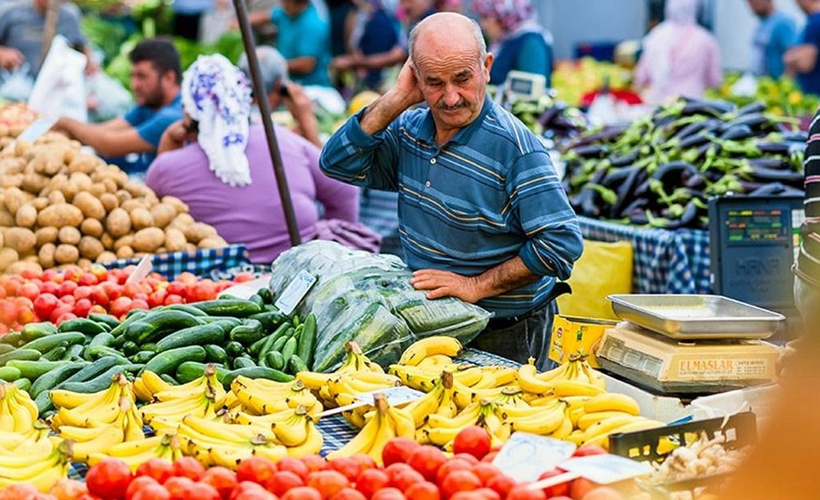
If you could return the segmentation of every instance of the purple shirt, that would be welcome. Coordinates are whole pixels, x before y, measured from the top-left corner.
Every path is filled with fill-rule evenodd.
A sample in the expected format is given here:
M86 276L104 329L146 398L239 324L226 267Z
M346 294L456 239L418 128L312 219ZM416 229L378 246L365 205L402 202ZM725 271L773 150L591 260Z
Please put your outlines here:
M245 244L249 249L252 262L268 264L291 246L263 127L251 124L246 152L250 165L252 184L244 187L231 187L219 180L209 168L207 157L199 144L193 143L181 149L161 154L151 165L146 175L146 183L160 197L168 195L175 196L189 205L191 214L196 220L213 225L228 243ZM276 127L276 133L298 224L303 242L316 237L315 225L319 218L318 201L325 209L324 218L358 222L358 188L327 178L320 170L318 165L320 150L301 137L283 127Z

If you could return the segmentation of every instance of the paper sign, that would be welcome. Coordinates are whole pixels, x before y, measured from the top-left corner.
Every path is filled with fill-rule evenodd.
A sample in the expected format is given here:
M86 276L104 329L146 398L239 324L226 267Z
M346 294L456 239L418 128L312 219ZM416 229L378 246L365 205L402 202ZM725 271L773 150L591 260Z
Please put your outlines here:
M46 118L37 120L30 125L18 136L16 140L32 143L46 132L50 130L57 121L54 119L48 119Z
M383 394L391 406L399 406L418 399L425 395L423 392L418 391L402 386L398 386L355 395L357 402L325 411L318 414L317 417L322 418L340 413L364 406L375 406L375 400L374 396L377 394Z
M269 285L270 275L265 275L259 278L229 287L219 294L219 296L227 295L242 299L248 299L261 289L265 288Z
M598 484L608 484L618 482L651 473L653 469L651 465L615 455L605 454L574 458L560 464L560 468L575 473Z
M310 289L318 279L302 269L288 285L275 303L275 306L286 315L290 315L304 298Z
M152 256L146 255L140 261L137 265L135 270L130 274L126 281L126 284L133 283L139 283L150 274L153 268L151 260Z
M571 457L576 448L574 444L569 442L522 432L515 432L501 449L492 463L507 475L518 482L535 482L542 473L554 468Z

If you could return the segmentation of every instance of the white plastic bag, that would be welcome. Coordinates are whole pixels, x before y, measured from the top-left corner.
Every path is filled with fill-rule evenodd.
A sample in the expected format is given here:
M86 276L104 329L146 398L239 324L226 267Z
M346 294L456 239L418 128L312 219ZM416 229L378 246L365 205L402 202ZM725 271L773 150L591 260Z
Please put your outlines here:
M88 97L92 99L96 102L96 106L93 110L89 110L89 117L92 122L104 122L126 114L129 109L133 106L133 100L130 93L119 82L101 71L100 71L88 77L86 82L88 89Z
M20 68L11 71L5 70L0 70L0 81L3 81L0 85L0 97L8 101L15 102L26 102L31 94L34 82L30 75L29 63L24 63Z
M55 118L65 117L84 122L88 120L84 71L87 63L87 56L71 48L63 36L57 35L53 40L51 46L35 82L28 104L30 108L48 118Z

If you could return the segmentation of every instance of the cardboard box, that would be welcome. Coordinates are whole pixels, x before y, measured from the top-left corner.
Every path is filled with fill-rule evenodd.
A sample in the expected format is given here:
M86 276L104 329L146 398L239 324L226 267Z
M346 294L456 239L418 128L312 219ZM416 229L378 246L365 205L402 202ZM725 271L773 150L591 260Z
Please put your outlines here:
M616 325L616 321L590 318L582 318L558 315L554 318L548 357L555 362L562 363L569 361L570 355L588 355L587 360L594 369L600 367L594 355L594 349L606 330Z
M663 392L688 393L711 393L776 382L776 364L779 348L765 342L752 340L736 341L712 341L682 342L639 329L633 325L619 325L606 331L596 353L599 363L606 369L643 385Z

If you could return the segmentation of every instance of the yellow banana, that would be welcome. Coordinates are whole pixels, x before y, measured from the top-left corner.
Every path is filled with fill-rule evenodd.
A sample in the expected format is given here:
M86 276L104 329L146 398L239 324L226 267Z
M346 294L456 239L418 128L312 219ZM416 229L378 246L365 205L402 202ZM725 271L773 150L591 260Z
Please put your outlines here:
M604 393L604 389L592 384L570 380L557 380L553 386L553 394L559 397L580 396L595 396Z
M481 367L481 371L491 371L496 377L497 386L505 386L514 383L517 378L517 371L513 368L501 366L489 366L485 367Z
M308 423L308 430L306 440L300 445L286 448L288 456L296 458L319 453L323 446L323 436L314 423Z
M571 442L577 446L581 446L586 438L585 433L577 429L572 431L569 435L563 438L565 440Z
M143 454L147 452L152 452L170 440L169 436L163 435L159 435L136 441L128 441L112 446L105 451L105 455L119 458Z
M306 441L310 422L304 409L300 408L295 411L289 419L281 424L277 424L273 426L273 433L280 442L286 446L297 446L302 444Z
M0 406L0 431L7 432L15 432L15 421L14 417L11 412L9 405L9 398L4 397Z
M394 420L386 416L386 412L379 409L377 417L380 422L379 430L378 431L371 447L366 453L378 464L382 464L382 452L388 441L397 436L395 424Z
M600 412L589 413L585 413L584 416L579 419L577 423L577 428L584 431L593 425L597 423L611 418L629 416L630 414L618 411L598 411Z
M585 414L584 407L580 407L569 411L568 415L573 427L577 427L578 422Z
M625 432L632 432L662 427L664 424L660 422L645 419L641 421L635 421L617 428L612 429L591 438L587 438L582 445L598 445L609 451L609 435Z
M52 460L45 461L36 471L21 478L11 478L4 475L4 470L0 469L0 490L4 489L19 482L25 482L34 486L40 492L45 493L49 491L56 482L67 477L70 464L65 460L59 456Z
M626 395L615 393L605 393L593 397L584 403L584 409L586 413L591 413L607 411L615 411L627 413L634 415L640 415L640 408L637 402L632 398Z
M14 432L27 432L33 428L33 424L36 419L32 419L31 414L27 408L20 404L16 398L12 396L13 397L8 398L9 410L14 421Z
M481 371L481 378L474 384L470 387L473 391L485 389L491 389L496 388L498 384L496 375L490 371Z
M25 467L44 460L48 459L59 445L61 441L55 437L47 437L37 441L29 441L23 446L18 448L18 453L8 455L4 454L0 455L0 468L18 468Z
M407 348L399 360L399 364L413 366L417 366L425 357L441 354L454 357L461 353L463 348L460 342L456 338L445 336L432 336L417 341Z
M603 420L591 425L584 431L588 439L594 438L602 434L608 433L615 429L635 422L648 420L643 417L628 415L623 416L618 416Z
M602 374L598 371L591 367L585 359L582 363L581 368L586 374L593 385L595 385L604 390L606 390L606 382Z
M540 414L531 416L524 418L514 418L509 421L511 426L514 431L520 431L543 435L547 435L553 433L561 426L565 419L565 411L561 408L551 410Z
M435 389L426 394L422 397L408 404L404 409L411 414L417 428L422 426L426 417L431 414L436 413L440 406L443 395L443 387L440 383Z
M124 441L124 430L119 426L115 425L111 425L104 430L100 435L90 440L83 442L73 442L71 447L72 455L72 460L78 462L86 462L92 453L101 453L111 447Z
M201 383L200 379L178 386L171 385L164 381L158 374L146 370L141 374L140 379L147 391L151 393L151 399L153 399L153 395L160 392L176 390L178 389L187 391L192 389Z
M573 429L573 424L569 416L565 416L560 426L548 436L557 439L564 439L572 433Z
M339 373L339 372L329 374L314 372L308 372L304 371L296 374L296 380L301 382L311 390L318 391L326 384L330 378Z
M225 467L232 470L236 470L240 462L254 456L254 451L252 447L235 447L226 445L224 446L213 446L208 451L209 457L214 465Z
M521 388L523 390L535 394L547 394L554 388L552 383L542 381L536 377L537 373L536 367L534 365L534 359L530 357L530 362L521 366L517 373L517 383Z
M149 403L153 401L153 394L147 387L143 381L141 377L137 377L133 382L133 389L136 396L139 400L145 403Z
M356 454L365 454L371 448L379 429L380 420L376 412L366 422L364 426L359 433L340 449L330 452L327 456L328 460L333 460L337 458L342 458L349 457Z
M453 441L458 434L463 428L439 427L430 427L428 428L423 428L422 431L425 439L434 444L442 447L446 446Z
M56 407L61 408L72 409L82 404L97 400L103 400L110 389L106 389L95 393L84 394L60 389L53 389L49 392L49 396L52 402Z
M435 354L427 357L421 360L421 361L417 366L428 368L437 368L435 367L443 368L449 365L454 364L452 358L444 354Z
M12 384L12 398L29 413L29 416L32 423L38 420L39 415L39 411L35 402L31 398L28 392L21 390Z
M536 378L544 382L551 382L557 379L563 379L567 378L566 374L569 367L569 363L565 363L556 368L536 375Z
M393 419L395 426L397 437L404 437L412 439L415 434L416 426L413 417L405 409L401 409L394 407L387 408L387 417Z

